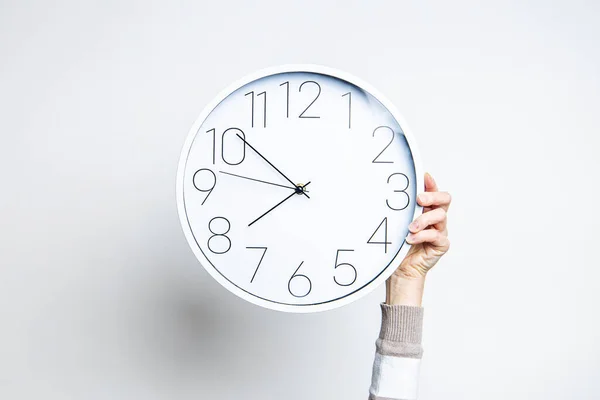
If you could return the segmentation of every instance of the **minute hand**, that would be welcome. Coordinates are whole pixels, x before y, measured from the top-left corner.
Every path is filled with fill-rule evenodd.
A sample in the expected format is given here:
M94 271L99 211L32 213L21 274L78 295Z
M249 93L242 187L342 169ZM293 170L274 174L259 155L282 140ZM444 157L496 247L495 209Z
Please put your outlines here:
M298 185L291 180L276 167L259 152L251 145L241 136L238 134L236 134L238 138L239 138L255 152L264 160L271 166L289 182L295 187L298 188ZM303 191L302 190L302 194L303 194L308 198L310 197Z

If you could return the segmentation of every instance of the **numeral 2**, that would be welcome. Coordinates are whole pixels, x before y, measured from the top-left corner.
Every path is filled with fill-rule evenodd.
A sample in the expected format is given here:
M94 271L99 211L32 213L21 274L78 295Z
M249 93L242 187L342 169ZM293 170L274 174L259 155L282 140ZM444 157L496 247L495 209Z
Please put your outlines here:
M318 91L317 95L315 98L306 108L299 116L299 118L320 118L320 116L306 116L304 115L307 110L314 104L320 95L321 93L321 88L319 84L317 82L313 81L306 81L301 84L299 88L299 92L301 92L304 85L310 83L317 85Z
M393 129L387 126L378 126L373 132L373 137L375 137L375 133L379 130L381 129L385 129L389 130L390 135L391 134L389 143L385 146L383 150L374 158L372 162L375 163L393 163L393 161L387 161L377 160L392 143L394 139L395 135Z

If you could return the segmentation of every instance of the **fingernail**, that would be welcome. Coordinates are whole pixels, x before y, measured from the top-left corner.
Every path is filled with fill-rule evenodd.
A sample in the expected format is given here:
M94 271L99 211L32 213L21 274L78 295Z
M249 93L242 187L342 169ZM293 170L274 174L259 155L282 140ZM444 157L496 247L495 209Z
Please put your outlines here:
M419 194L418 197L419 202L421 203L425 202L426 198L427 197L423 194Z
M418 222L416 221L414 221L409 225L409 229L414 230L418 229Z
M414 236L411 232L411 234L408 234L406 238L406 241L409 243L411 243L414 238Z

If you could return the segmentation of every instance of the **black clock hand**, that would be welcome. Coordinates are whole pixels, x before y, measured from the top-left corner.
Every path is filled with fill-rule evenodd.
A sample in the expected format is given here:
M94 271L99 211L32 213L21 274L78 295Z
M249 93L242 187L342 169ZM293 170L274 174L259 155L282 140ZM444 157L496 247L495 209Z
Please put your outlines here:
M298 189L296 187L288 186L261 180L244 176L226 172L224 171L219 171L220 173L228 175L245 179L259 182L267 184L281 187L290 189L294 190Z
M297 187L295 191L270 209L257 218L248 225L249 226L253 225L256 222L273 210L296 194L300 194L304 192L304 188L310 184L310 182L309 182L302 187Z
M255 152L264 160L271 166L289 182L293 185L298 189L299 187L277 168L269 161L259 152L243 138L238 134L236 134L239 138ZM302 189L301 193L305 195L306 197L310 198Z

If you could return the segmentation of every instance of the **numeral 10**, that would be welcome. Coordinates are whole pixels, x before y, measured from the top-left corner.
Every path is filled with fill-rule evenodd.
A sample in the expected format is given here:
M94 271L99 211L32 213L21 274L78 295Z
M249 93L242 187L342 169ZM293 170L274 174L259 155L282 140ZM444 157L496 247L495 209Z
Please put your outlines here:
M227 165L239 165L245 160L245 134L240 128L227 128L221 136L221 158ZM217 138L216 131L214 128L207 131L208 134L212 134L212 161L213 165L216 164L216 156ZM240 140L236 135L240 135L244 140ZM235 151L235 148L240 148L241 145L241 151ZM230 150L226 152L226 148Z

